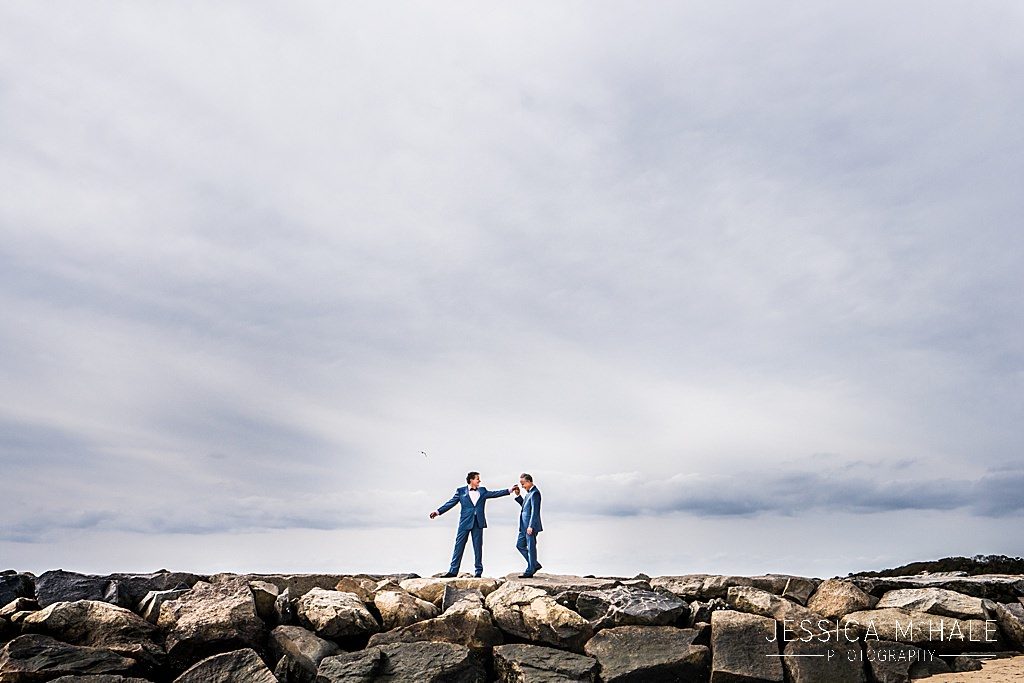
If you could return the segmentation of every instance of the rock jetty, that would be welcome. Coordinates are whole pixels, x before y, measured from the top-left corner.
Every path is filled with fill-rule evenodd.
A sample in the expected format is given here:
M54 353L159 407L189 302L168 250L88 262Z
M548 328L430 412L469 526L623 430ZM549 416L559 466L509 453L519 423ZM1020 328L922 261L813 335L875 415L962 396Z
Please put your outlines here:
M701 574L623 578L539 574L532 578L423 578L413 575L201 575L183 572L97 576L58 570L37 575L9 570L0 573L0 683L195 683L371 683L375 681L441 683L657 682L902 683L940 673L980 669L980 659L1024 652L1024 575L929 574L925 576L818 578L782 575L732 576Z

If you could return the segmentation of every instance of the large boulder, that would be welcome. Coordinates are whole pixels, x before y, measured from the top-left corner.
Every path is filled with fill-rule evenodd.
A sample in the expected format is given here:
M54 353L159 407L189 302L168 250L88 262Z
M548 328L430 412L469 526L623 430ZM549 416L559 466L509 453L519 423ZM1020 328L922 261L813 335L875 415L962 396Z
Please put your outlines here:
M948 665L932 652L905 643L868 638L864 642L865 656L871 679L874 683L908 683L912 680L950 671Z
M259 683L278 683L277 679L256 652L251 649L241 649L211 656L196 663L175 679L174 683Z
M190 591L176 599L161 604L158 626L166 632L166 649L172 664L176 669L181 670L200 660L212 655L247 648L262 651L265 639L263 623L257 615L253 596L246 580L237 579L213 584L199 581Z
M792 683L866 683L860 642L833 638L826 643L814 638L806 641L800 638L785 642L783 662L787 682Z
M851 581L840 579L828 579L820 584L806 603L808 609L829 619L836 619L853 612L873 609L880 599L867 593Z
M156 591L151 591L145 595L136 608L136 612L144 619L153 624L157 624L160 613L160 607L164 602L176 599L187 593L189 589L176 589Z
M322 637L332 639L363 635L377 632L380 626L376 619L359 597L351 593L313 588L299 599L297 605L297 613L301 623Z
M629 625L668 625L676 623L681 617L689 613L687 603L670 593L658 592L622 586L613 588L579 593L576 602L576 609L578 613L592 622L595 629Z
M0 618L8 619L17 612L29 612L39 610L39 606L34 598L21 597L13 600L3 606L0 610Z
M93 600L107 602L131 609L136 607L141 600L151 591L167 590L192 586L201 578L197 575L186 573L162 571L150 574L114 574L107 576L86 575L62 570L44 572L36 580L36 596L41 606L45 607L56 602L70 602L80 600Z
M308 681L315 679L318 667L324 658L341 653L339 647L334 643L321 638L308 630L297 626L282 625L273 629L270 635L269 646L273 658L279 662L287 657L288 662L284 665L289 669L289 679Z
M784 623L788 627L798 627L804 625L810 628L817 628L818 623L824 619L822 615L814 613L805 607L782 597L757 588L746 586L735 586L728 589L727 600L728 605L734 610L771 618Z
M18 598L32 598L34 595L34 582L32 576L12 572L0 575L0 606L6 605Z
M678 681L702 681L707 679L711 656L707 646L693 644L699 632L692 629L679 629L668 626L623 626L600 631L585 644L585 653L597 659L600 667L600 680L605 683L656 683Z
M818 584L818 580L809 578L789 575L771 574L756 576L744 576L691 574L689 575L657 577L649 581L653 589L661 588L669 591L688 601L698 600L705 601L715 598L725 598L729 589L736 586L743 586L757 588L804 605Z
M474 649L490 648L505 642L502 633L495 625L494 620L490 612L470 599L464 599L440 616L418 622L371 636L369 643L372 646L403 642L445 642L464 646Z
M776 621L770 618L731 610L720 610L712 613L711 630L711 648L712 654L711 683L749 683L753 681L782 682L784 676L776 630Z
M499 683L592 683L597 680L598 662L595 658L541 646L524 644L499 645L493 649L494 667Z
M376 594L372 600L381 617L384 630L389 631L393 629L409 626L417 622L436 617L439 613L438 608L432 603L421 599L404 591L383 591Z
M851 613L842 618L842 624L855 624L864 631L865 639L874 639L894 641L935 650L944 653L957 653L974 650L992 650L1000 648L998 629L995 623L978 620L960 620L955 618L893 608L885 608Z
M280 592L276 585L263 581L249 581L249 587L253 594L257 615L266 623L275 623L276 618L275 605Z
M127 609L101 601L80 600L73 602L58 602L30 614L21 621L22 632L47 634L64 642L75 645L102 648L137 660L148 668L155 670L162 668L164 659L163 649L154 642L160 639L159 631L154 625Z
M396 643L326 658L322 661L315 683L371 683L377 681L406 681L420 683L485 683L486 671L479 655L462 646L445 643L418 642L414 643Z
M617 578L584 577L572 575L537 574L529 578L519 578L519 574L510 574L505 577L505 580L540 589L553 596L565 593L578 594L585 591L605 590L628 583L634 584L639 582ZM650 588L650 585L645 581L641 581L642 587Z
M500 581L490 578L451 577L453 578L417 578L400 581L400 587L404 590L425 601L430 602L440 607L442 603L445 588L449 586L462 589L475 589L486 595L497 589Z
M472 602L475 606L483 606L485 597L482 592L477 589L461 589L454 586L446 586L444 590L440 608L441 612L445 612L458 603L463 603L468 600Z
M373 603L377 582L369 578L353 576L354 577L343 577L334 585L334 590L342 592L347 592L355 594L365 603Z
M287 590L293 599L297 599L314 588L320 588L326 590L335 590L337 585L345 579L364 578L341 574L254 574L238 575L227 573L213 575L210 579L211 582L229 581L238 578L242 578L249 582L258 581L268 582L275 585L281 593ZM400 575L404 578L407 575Z
M992 612L1004 637L1006 645L1024 653L1024 605L1018 602L1014 603L990 603Z
M1024 595L1024 576L1016 575L988 575L966 576L943 574L891 577L867 577L853 576L848 579L870 594L880 597L890 590L913 588L942 588L971 596L1003 602L1012 602L1017 600L1018 596Z
M578 651L594 632L588 621L576 612L559 604L543 590L511 581L486 596L485 602L499 628L512 635L538 643L545 643Z
M984 620L988 616L983 606L983 599L941 588L931 587L927 588L905 589L892 590L885 593L875 607L876 609L895 608L963 619L977 619Z
M46 681L65 675L106 674L126 674L132 671L137 665L135 660L104 649L67 644L49 636L38 634L26 634L18 637L6 644L0 652L0 683L34 683Z

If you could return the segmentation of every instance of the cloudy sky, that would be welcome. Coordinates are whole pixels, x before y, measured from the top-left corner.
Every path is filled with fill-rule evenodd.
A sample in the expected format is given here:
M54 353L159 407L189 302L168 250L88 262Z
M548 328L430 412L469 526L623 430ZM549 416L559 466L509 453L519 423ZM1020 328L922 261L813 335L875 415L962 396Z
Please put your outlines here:
M828 8L803 2L611 3L80 3L4 3L0 19L0 569L437 572L446 568L456 517L426 518L474 468L496 489L530 470L546 497L541 559L551 571L589 573L792 572L826 576L955 554L1023 554L1024 304L1021 299L1024 201L1024 10L1019 3L866 3ZM490 575L522 568L514 546L517 505L507 499L490 502L485 564Z

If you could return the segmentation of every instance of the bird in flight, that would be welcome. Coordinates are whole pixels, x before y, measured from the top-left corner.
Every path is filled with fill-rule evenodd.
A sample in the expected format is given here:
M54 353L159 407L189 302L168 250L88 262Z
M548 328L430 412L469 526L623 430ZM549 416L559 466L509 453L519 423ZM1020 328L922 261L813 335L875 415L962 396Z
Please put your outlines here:
M420 453L421 453L425 456L423 457L427 457L427 453L426 452L421 450Z

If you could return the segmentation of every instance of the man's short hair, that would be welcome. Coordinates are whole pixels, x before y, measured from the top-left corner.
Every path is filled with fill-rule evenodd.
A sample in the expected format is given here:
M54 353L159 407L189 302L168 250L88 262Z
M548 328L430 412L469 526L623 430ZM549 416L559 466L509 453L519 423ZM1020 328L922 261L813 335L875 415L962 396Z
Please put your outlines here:
M520 476L521 479L525 479L526 481L533 482L533 478L530 474L526 473L522 473Z
M467 484L471 482L474 478L479 476L480 473L475 471L471 471L466 475L466 480Z

